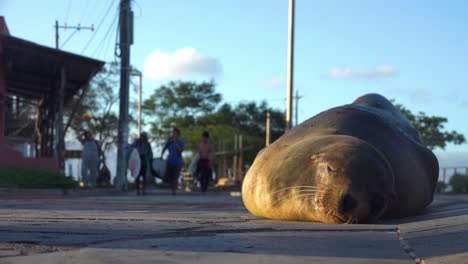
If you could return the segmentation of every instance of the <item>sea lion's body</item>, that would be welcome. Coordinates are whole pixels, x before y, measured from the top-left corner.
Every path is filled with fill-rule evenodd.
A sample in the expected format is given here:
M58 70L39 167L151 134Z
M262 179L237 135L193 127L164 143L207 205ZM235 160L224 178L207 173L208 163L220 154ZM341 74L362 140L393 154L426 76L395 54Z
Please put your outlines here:
M375 94L369 94L359 98L351 104L330 109L311 118L288 132L268 147L259 153L244 180L242 194L244 203L249 211L257 216L275 219L290 220L317 221L328 223L359 222L373 221L382 217L402 217L416 214L432 202L438 175L438 162L433 153L423 145L417 132L392 104L382 96Z

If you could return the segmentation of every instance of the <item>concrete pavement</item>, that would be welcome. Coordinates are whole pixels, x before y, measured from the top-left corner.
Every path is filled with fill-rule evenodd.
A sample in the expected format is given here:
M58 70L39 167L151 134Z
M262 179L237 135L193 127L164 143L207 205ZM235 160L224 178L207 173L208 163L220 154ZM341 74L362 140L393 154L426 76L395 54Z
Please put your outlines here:
M277 221L253 218L245 209L239 196L230 196L228 192L209 193L205 195L198 193L182 193L172 197L168 191L154 191L143 198L132 193L126 194L113 193L107 196L94 192L86 196L82 193L66 196L55 194L44 194L0 195L0 263L207 263L468 263L468 196L439 195L431 207L424 215L392 221L387 221L377 225L327 225L318 223Z

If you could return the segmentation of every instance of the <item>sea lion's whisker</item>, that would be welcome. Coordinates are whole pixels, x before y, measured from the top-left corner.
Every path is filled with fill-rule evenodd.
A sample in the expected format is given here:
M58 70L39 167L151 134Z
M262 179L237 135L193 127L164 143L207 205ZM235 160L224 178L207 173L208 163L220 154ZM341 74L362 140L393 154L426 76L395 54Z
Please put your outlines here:
M293 186L287 187L280 189L277 190L272 193L273 194L275 194L282 191L290 189L298 188L309 189L318 190L321 188L314 186L304 186L300 185L302 186Z
M314 190L301 190L295 193L290 193L281 197L280 197L271 204L273 205L287 198L291 198L295 196L296 197L300 197L301 195L296 195L299 194L303 193L301 194L303 195L307 194L309 195L313 195L317 192Z
M315 195L316 191L310 190L301 190L297 193L290 193L286 195L279 198L272 203L272 205L274 205L279 202L287 198L291 198L293 197L295 198L305 196L310 196ZM300 194L301 193L303 194Z

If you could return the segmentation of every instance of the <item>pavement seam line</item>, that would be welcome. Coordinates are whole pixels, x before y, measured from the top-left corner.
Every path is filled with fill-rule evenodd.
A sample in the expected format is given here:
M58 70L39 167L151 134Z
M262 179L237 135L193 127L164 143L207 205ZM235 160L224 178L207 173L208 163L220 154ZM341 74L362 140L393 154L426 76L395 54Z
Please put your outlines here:
M201 237L222 235L229 234L241 234L255 232L259 233L270 232L276 233L289 232L327 232L331 231L342 232L347 232L350 230L320 230L298 229L285 229L263 228L246 229L234 230L230 229L218 230L199 230L205 227L191 227L164 233L143 235L139 235L117 238L103 240L86 243L82 244L82 246L100 245L108 243L142 240L153 239L175 238L190 237ZM353 230L359 232L365 232L374 231L376 230ZM395 228L387 230L379 230L376 232L386 231L390 231L395 232Z
M403 237L403 236L401 233L400 225L396 225L397 229L397 237L400 243L400 245L401 247L410 258L413 259L416 264L426 264L424 260L421 258L417 256L415 251Z

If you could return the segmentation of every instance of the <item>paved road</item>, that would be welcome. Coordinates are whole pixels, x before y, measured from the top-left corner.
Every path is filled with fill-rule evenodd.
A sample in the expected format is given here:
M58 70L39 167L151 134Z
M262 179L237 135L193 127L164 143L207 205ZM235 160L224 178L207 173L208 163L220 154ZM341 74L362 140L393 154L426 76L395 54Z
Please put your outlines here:
M468 196L437 196L436 200L426 214L416 217L386 222L376 225L330 225L302 222L285 222L253 218L245 209L239 196L231 196L227 193L213 193L205 195L189 193L172 196L160 191L141 198L132 194L103 196L96 192L84 197L83 193L65 196L41 194L37 195L24 194L20 195L0 194L0 263L159 263L399 263L468 263Z

